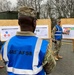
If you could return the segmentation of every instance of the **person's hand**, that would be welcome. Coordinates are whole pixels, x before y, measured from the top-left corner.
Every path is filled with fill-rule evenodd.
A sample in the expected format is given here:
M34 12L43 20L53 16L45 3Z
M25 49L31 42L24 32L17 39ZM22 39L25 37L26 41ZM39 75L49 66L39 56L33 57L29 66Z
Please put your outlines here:
M51 41L54 42L56 45L57 41L54 39Z
M65 33L69 35L69 31L65 31L67 32Z
M63 33L69 35L70 31L71 30L68 30Z

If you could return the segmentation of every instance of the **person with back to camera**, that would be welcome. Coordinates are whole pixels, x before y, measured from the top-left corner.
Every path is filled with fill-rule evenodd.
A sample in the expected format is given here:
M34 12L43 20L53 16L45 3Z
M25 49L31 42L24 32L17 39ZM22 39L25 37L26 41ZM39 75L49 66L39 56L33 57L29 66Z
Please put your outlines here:
M62 59L62 56L59 55L59 53L61 46L62 38L62 34L69 34L69 32L65 31L64 33L61 26L61 20L59 18L57 21L57 25L54 26L52 32L52 36L53 40L52 40L54 43L55 49L54 47L54 52L55 60Z
M48 41L40 39L41 38L36 37L34 33L36 26L36 11L32 8L27 7L23 6L19 8L18 13L18 23L20 27L21 31L19 32L17 32L17 34L6 42L2 48L2 56L4 60L6 63L8 74L9 75L46 75L50 74L56 64L55 60L50 49L50 47Z

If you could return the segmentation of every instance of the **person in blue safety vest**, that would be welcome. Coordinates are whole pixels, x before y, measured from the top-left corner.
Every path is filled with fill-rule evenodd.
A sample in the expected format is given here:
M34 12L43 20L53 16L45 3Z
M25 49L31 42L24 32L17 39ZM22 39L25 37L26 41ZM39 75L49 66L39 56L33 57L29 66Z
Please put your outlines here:
M62 59L62 56L59 55L59 50L60 52L62 38L62 34L69 34L69 32L67 31L63 32L61 25L61 20L59 18L57 21L57 25L54 26L52 32L52 36L53 40L52 40L54 43L55 48L54 46L54 52L55 60Z
M34 33L36 26L36 12L33 8L24 6L23 6L19 8L18 13L18 23L20 27L21 31L20 32L16 32L18 33L13 37L11 38L7 41L6 42L3 46L2 49L2 56L4 60L6 62L7 72L8 70L8 75L46 75L50 74L54 67L55 67L56 63L56 62L52 53L50 49L50 45L48 41L40 39L41 38L36 37Z

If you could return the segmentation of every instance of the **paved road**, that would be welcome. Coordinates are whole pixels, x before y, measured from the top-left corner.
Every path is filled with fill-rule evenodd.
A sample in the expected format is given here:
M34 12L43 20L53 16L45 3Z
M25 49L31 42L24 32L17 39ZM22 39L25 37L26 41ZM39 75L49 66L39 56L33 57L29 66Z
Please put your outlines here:
M57 64L54 70L50 75L74 75L74 57L73 46L71 42L66 42L68 41L64 42L63 43L60 51L60 55L64 56L63 57L63 59L60 59L58 62L57 60Z
M4 68L0 69L0 75L7 75L6 67L5 66L3 62L0 60L0 65L3 66L4 66Z

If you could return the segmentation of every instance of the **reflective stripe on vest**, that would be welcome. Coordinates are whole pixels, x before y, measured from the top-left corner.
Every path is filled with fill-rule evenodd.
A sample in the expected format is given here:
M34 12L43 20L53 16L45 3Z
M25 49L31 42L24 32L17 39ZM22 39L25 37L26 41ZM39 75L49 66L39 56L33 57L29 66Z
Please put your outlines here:
M34 70L28 70L22 69L18 69L11 67L7 67L7 71L10 72L14 73L15 74L24 74L31 75L35 75L39 73L42 69L42 65L41 67L33 69Z
M37 67L39 59L38 58L41 46L42 42L42 40L41 39L37 39L37 42L35 48L34 54L33 65L32 63L33 70L21 69L16 68L12 67L7 67L7 71L10 72L14 73L15 74L29 74L27 75L31 74L29 75L35 75L40 72L43 68L42 65L39 67ZM3 56L5 61L9 61L7 55L7 49L9 41L5 43Z
M63 35L61 34L54 34L57 36Z
M55 31L58 32L63 32L61 31Z
M9 61L7 55L7 49L9 41L9 40L5 43L4 48L3 54L3 58L5 61Z

